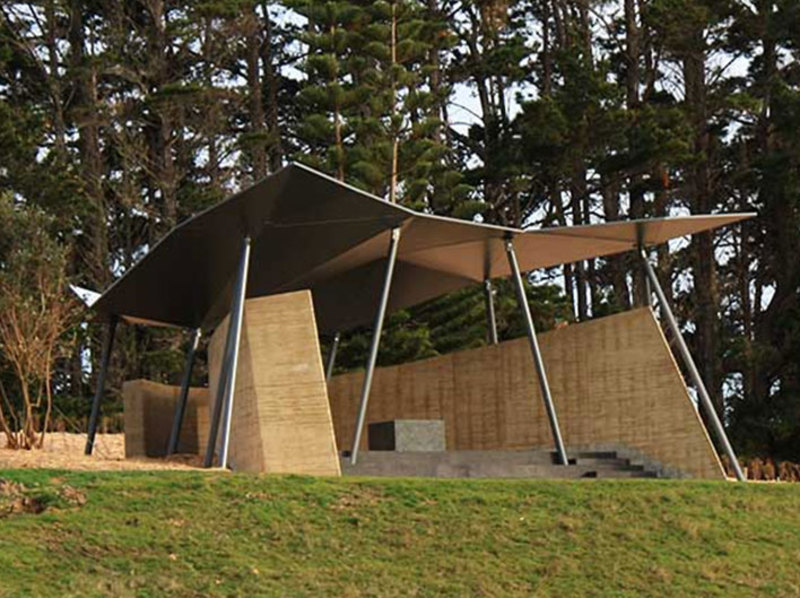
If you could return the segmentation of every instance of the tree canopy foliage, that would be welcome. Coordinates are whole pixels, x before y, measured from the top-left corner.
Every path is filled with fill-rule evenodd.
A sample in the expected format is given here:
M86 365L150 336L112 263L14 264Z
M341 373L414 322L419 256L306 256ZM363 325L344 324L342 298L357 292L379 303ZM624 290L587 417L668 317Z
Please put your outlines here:
M212 0L194 3L177 0L9 0L0 5L0 187L22 207L45 211L53 221L51 235L69 250L65 274L76 284L99 290L132 265L174 224L293 159L306 162L374 193L425 211L516 226L557 226L680 213L755 210L759 217L742 225L660 248L652 255L713 396L740 451L800 459L800 63L800 10L795 0ZM540 327L612 313L645 302L646 281L631 255L575 263L532 276L530 291ZM392 363L485 343L482 288L473 288L392 316L381 362ZM130 327L121 331L111 388L125 375L176 382L185 338L179 334ZM89 396L99 340L95 324L82 327L72 356L57 363L57 400ZM521 333L509 287L497 284L502 338ZM358 367L366 345L364 330L345 335L341 367Z

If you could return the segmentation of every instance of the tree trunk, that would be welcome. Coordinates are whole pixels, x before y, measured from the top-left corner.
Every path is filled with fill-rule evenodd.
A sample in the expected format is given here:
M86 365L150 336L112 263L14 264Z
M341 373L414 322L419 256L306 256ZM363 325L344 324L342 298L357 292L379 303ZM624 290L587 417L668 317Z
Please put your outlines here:
M696 356L701 373L719 413L722 414L722 404L719 390L720 382L717 331L717 286L713 240L712 232L704 232L693 236L691 255L694 281L693 292L696 303L695 317L696 329L694 341ZM694 32L692 48L683 57L683 72L685 84L685 102L695 134L694 151L696 159L687 176L689 198L694 213L710 213L713 207L713 193L710 176L711 151L708 124L705 73L705 41L701 32Z
M154 186L160 193L160 212L161 222L156 225L155 238L159 237L177 224L177 196L178 180L173 153L174 129L171 100L167 98L161 98L153 112L154 119L150 124L150 159ZM162 92L165 85L170 82L170 59L168 55L167 18L164 0L149 0L146 4L150 13L151 23L148 47L149 88L157 93Z
M659 185L654 193L653 210L653 216L658 217L667 217L667 207L668 198L667 194L668 182L668 171L662 166L656 166L651 171L651 177ZM669 270L670 254L668 244L662 243L656 248L657 262L655 266L655 270L665 294L668 302L672 305L672 295L671 274Z
M262 5L264 24L264 30L261 48L261 62L263 70L263 78L266 91L266 122L270 137L268 149L270 171L274 172L280 169L283 163L283 150L282 137L279 119L279 109L278 94L279 80L274 67L274 59L272 50L273 44L273 34L272 23L269 13L269 2L265 1Z
M574 166L571 181L571 205L573 225L577 225L584 224L583 211L583 205L584 198L587 192L586 181L586 170L580 158ZM582 261L575 263L574 267L577 298L578 318L582 321L588 319L588 313L587 290L588 287L585 263Z
M631 305L626 273L626 261L624 256L611 256L607 258L610 279L617 304L615 307L625 310L630 309ZM609 179L601 179L601 189L603 204L604 219L609 222L620 220L619 186L616 181Z
M59 73L58 42L57 33L57 23L54 0L48 0L44 6L49 67L49 76L47 77L53 109L53 124L54 150L58 163L62 165L66 162L67 157L66 146L66 128L61 80Z
M551 42L550 35L550 26L551 6L549 0L545 0L543 4L542 25L542 45L541 60L543 71L542 78L541 91L542 97L550 97L552 93L552 73L553 71Z
M625 0L624 9L626 36L626 48L625 52L626 66L626 98L627 108L634 120L633 127L635 130L640 101L639 91L640 79L639 59L640 55L639 30L637 19L635 0ZM645 202L642 175L634 173L629 176L628 187L630 202L630 216L633 220L645 217ZM633 284L634 304L643 305L647 303L645 273L639 264L638 260L634 260L633 277ZM632 138L629 142L631 156L635 156L637 152L636 144Z
M397 101L396 82L394 73L397 62L397 6L396 1L391 4L392 15L391 26L391 43L390 47L391 55L391 64L390 68L391 76L391 116L390 121L392 148L391 166L389 192L389 202L396 203L397 199L398 169L399 133L396 129L395 123L397 112Z
M260 22L255 14L249 14L246 19L246 55L249 110L249 128L252 135L250 146L250 151L252 162L252 180L259 180L265 177L268 171L265 132L265 121L260 64L261 40L259 23Z
M86 282L95 289L103 289L110 280L108 257L108 232L107 210L102 186L103 166L99 137L99 117L97 109L97 77L96 68L86 56L83 17L84 8L83 0L71 0L69 21L70 67L73 72L74 87L71 113L78 130L78 142L83 190L89 208L84 230L85 241L81 244L80 257L86 268L80 268L88 274Z

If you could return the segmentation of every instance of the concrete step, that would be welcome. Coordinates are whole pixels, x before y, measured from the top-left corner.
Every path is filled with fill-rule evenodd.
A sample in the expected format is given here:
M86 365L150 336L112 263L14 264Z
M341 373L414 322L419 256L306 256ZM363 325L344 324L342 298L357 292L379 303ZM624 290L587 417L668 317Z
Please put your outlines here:
M445 463L456 466L461 465L471 465L483 463L495 464L499 461L510 465L515 464L523 465L530 464L537 464L548 465L556 463L555 455L550 451L476 451L413 452L373 451L363 451L359 453L359 463L382 463L386 462L397 463L414 463L422 465L429 463Z
M631 464L630 460L621 458L606 459L594 458L582 458L576 460L575 465L595 466L607 468L608 467L614 467L625 468L627 467L644 469L642 465L637 465Z
M588 451L585 450L581 451L568 452L569 459L614 459L618 458L618 453L615 451ZM556 455L553 450L553 455Z
M412 477L473 478L558 478L562 479L593 478L614 478L658 477L658 472L649 470L640 464L631 464L628 459L619 458L614 451L584 451L577 453L574 462L567 466L557 464L554 452L545 450L530 450L526 451L465 451L419 452L366 451L359 453L358 463L352 467L348 457L342 457L342 471L346 475Z

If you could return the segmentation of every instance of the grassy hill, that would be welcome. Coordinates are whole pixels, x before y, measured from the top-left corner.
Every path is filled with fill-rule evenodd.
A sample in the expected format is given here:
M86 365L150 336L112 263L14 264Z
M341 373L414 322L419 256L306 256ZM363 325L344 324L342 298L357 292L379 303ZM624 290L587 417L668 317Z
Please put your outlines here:
M322 479L172 472L76 473L18 470L0 472L0 596L526 596L797 596L800 592L800 486L666 481L550 481Z

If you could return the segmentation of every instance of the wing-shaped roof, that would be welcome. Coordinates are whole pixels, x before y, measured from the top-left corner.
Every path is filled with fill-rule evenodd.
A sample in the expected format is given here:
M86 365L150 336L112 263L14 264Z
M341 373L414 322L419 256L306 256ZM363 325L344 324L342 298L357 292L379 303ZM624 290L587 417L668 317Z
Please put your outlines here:
M521 269L525 271L618 253L679 237L729 224L753 216L749 214L687 216L524 231L419 213L364 192L307 167L293 163L242 192L189 219L172 230L135 265L107 289L93 307L101 314L114 314L135 321L186 327L212 328L228 312L242 237L247 234L253 239L247 293L248 298L307 288L312 289L319 330L326 332L345 329L373 320L384 270L391 228L401 227L402 231L389 309L405 308L487 278L505 277L511 273L504 252L504 238L512 235Z

